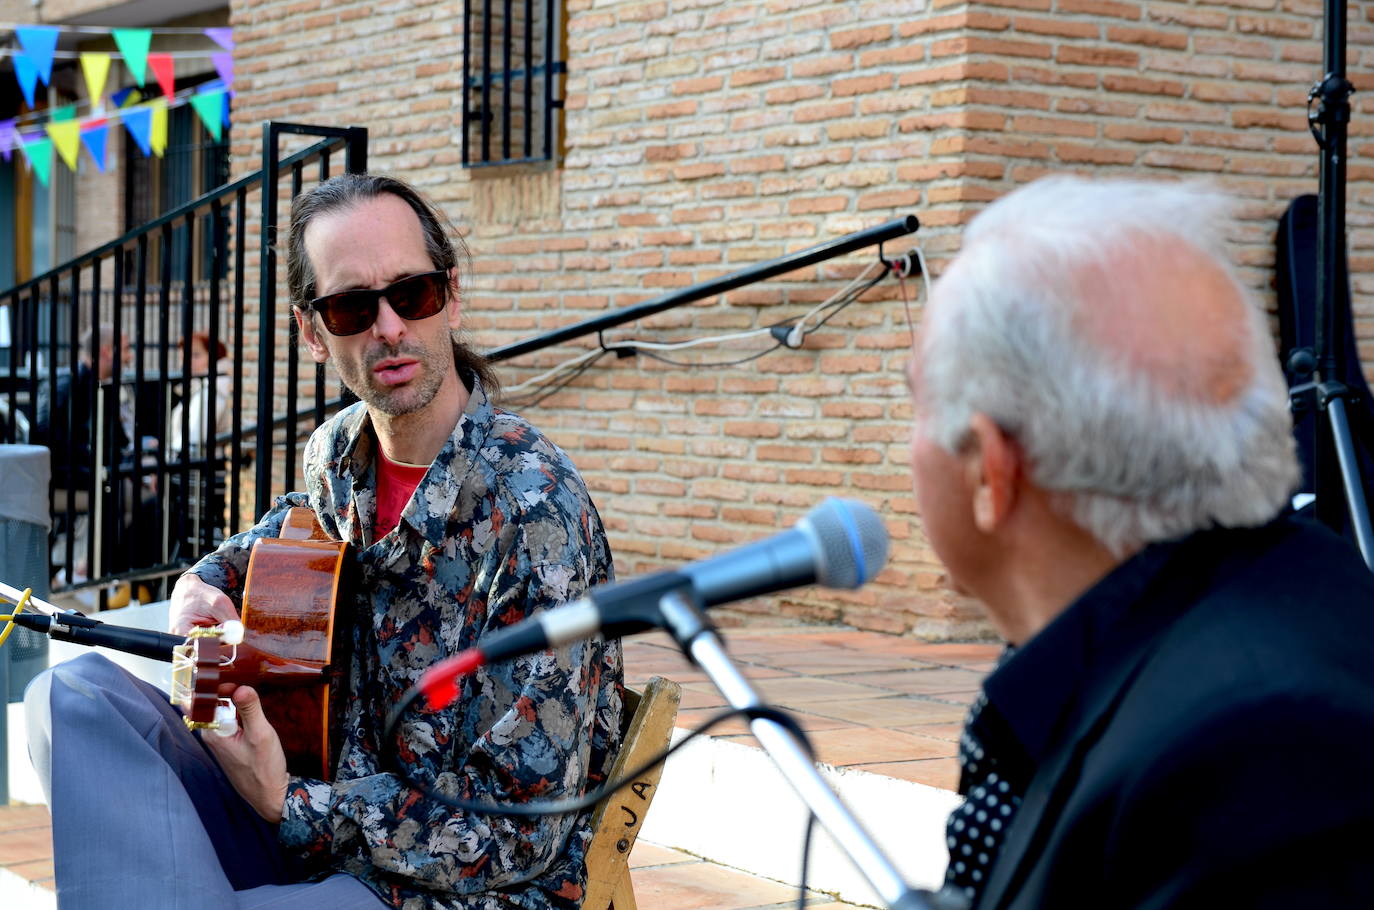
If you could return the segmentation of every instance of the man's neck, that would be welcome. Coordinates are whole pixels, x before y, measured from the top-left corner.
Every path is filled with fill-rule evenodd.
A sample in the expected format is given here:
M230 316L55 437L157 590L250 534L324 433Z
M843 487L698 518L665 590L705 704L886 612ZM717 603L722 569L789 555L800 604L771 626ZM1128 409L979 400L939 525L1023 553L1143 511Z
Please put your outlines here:
M1006 570L995 590L984 597L992 621L1006 640L1019 646L1030 640L1088 590L1124 561L1071 521L1060 518L1040 526L1035 532L1023 535L1018 547L1019 552L1005 561Z
M395 462L417 465L429 465L443 448L452 433L468 403L470 394L455 370L450 372L432 401L422 409L403 415L391 416L369 408L369 412L378 441L387 457Z

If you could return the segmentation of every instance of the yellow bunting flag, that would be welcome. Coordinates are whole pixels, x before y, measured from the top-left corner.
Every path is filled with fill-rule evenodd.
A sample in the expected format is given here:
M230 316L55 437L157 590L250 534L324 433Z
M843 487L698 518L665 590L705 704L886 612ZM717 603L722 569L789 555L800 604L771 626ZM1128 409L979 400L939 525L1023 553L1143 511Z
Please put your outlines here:
M59 122L49 122L45 127L47 133L62 159L74 173L77 169L77 164L80 145L80 122L76 120L67 120Z
M152 111L152 122L150 143L153 153L159 157L163 157L168 141L168 109L166 97L154 99L149 105Z
M99 105L109 71L112 57L109 53L89 52L82 52L79 57L82 70L88 90L89 97L93 105Z

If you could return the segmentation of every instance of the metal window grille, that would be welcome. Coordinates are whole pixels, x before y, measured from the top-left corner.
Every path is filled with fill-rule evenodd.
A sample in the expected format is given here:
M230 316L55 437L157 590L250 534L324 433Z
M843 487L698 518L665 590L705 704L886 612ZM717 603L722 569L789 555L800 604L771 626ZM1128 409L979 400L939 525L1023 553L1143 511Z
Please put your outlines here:
M463 133L462 164L471 167L555 160L561 149L561 117L565 48L561 0L465 0Z

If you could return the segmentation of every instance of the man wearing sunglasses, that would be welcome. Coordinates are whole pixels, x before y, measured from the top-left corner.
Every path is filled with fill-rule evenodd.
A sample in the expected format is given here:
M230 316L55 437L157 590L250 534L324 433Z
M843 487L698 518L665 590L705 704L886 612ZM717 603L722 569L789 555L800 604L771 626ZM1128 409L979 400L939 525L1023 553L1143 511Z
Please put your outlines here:
M460 812L425 796L412 780L466 800L513 802L578 795L603 780L618 749L623 683L619 643L593 640L480 669L463 680L461 698L444 710L412 708L403 716L387 760L379 743L389 713L425 669L498 629L610 579L611 560L601 521L580 477L565 455L522 418L492 406L495 379L484 360L454 338L462 317L457 252L441 215L408 185L386 177L345 175L296 197L286 258L294 318L312 358L331 363L360 400L317 428L304 450L306 491L281 497L256 527L231 539L179 580L171 602L174 632L232 619L253 541L277 535L288 506L310 506L329 535L354 544L360 581L357 601L335 620L351 623L353 635L345 739L333 782L289 775L277 736L249 686L234 691L242 729L227 739L206 738L208 753L169 713L165 697L143 688L101 658L80 659L30 694L55 741L84 741L101 753L102 780L115 775L137 798L100 800L122 813L132 801L148 807L124 825L130 840L117 852L82 841L97 807L63 819L61 788L53 805L57 871L64 907L188 906L175 882L190 881L196 906L371 908L574 908L581 902L590 815L525 818ZM34 758L59 784L74 759L54 751ZM63 867L68 856L82 856L81 871Z

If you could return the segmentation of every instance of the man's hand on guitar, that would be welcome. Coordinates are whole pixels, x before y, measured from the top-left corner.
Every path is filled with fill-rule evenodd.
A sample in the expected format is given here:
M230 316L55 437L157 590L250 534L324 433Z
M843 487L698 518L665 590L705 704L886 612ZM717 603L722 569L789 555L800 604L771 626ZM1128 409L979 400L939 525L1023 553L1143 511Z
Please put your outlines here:
M239 615L230 598L221 590L204 582L196 574L189 573L182 576L176 583L170 600L169 621L170 630L173 634L187 635L192 627L215 625L226 621L239 619Z
M276 731L264 716L258 694L250 686L239 686L234 691L232 699L237 710L239 729L230 737L220 737L213 734L203 735L202 740L219 762L236 791L268 822L275 824L280 822L289 782L285 755Z

